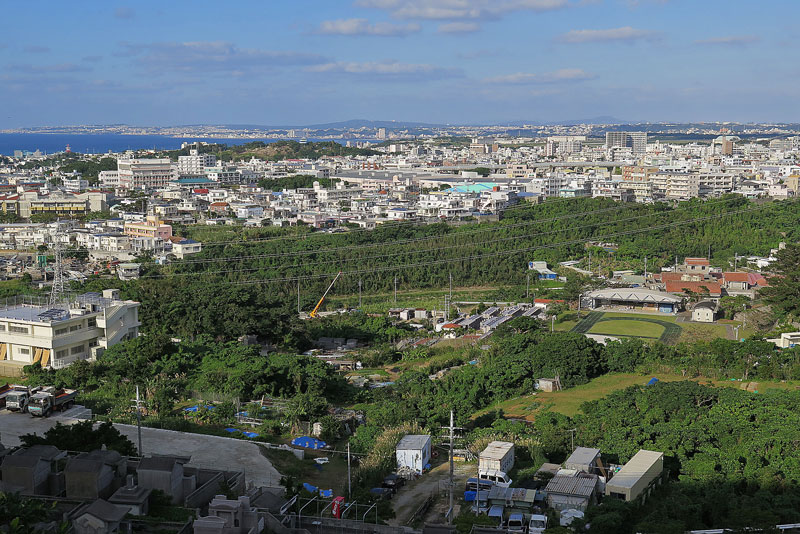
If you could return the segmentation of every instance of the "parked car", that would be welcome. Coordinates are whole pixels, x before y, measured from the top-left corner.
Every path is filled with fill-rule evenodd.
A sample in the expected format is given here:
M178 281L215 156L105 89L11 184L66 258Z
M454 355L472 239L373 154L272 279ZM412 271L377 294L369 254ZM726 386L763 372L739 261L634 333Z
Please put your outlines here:
M478 489L483 491L487 491L491 489L494 484L492 481L484 479L473 478L468 479L466 483L465 490L468 491L478 491Z
M512 513L509 517L507 523L507 530L509 534L524 534L526 529L526 525L524 517L522 513Z
M370 494L379 499L388 500L392 498L393 493L391 489L382 487L378 487L370 489Z
M396 493L399 488L405 484L405 480L396 474L392 474L388 475L383 479L382 487L385 488L391 489L393 493Z

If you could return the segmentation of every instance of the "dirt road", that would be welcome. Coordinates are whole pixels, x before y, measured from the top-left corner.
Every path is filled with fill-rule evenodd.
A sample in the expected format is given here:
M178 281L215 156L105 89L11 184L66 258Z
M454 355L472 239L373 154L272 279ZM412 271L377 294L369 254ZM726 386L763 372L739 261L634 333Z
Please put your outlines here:
M396 517L387 523L398 526L406 525L412 516L426 499L433 494L443 493L444 502L447 503L447 483L449 475L449 464L443 463L414 481L410 481L394 495L392 502ZM458 502L458 497L462 495L467 478L476 474L476 464L466 464L459 462L454 465L454 502Z

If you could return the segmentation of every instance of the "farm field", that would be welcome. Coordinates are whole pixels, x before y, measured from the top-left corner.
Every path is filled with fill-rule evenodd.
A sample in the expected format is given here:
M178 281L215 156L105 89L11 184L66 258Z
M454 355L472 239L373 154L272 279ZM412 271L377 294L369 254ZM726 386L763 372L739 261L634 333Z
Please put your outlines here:
M774 391L800 388L800 381L780 382L776 381L746 382L735 380L711 380L705 377L685 378L678 374L660 373L649 375L630 373L612 373L597 378L585 384L557 392L540 392L508 400L481 411L476 416L492 410L502 410L506 417L533 420L537 412L547 409L570 416L580 413L580 406L583 402L601 399L613 392L635 385L645 385L653 376L664 382L688 380L709 384L718 387L730 387L747 390L756 393L766 393Z

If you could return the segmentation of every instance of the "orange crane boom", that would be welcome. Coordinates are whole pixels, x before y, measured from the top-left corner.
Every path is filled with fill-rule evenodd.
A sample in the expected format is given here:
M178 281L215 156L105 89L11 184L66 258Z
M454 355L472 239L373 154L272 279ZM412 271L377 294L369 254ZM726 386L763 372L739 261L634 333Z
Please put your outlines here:
M338 273L316 305L312 312L308 315L312 318L316 317L317 313L319 309L323 303L327 295L332 288L335 283L341 275L343 273L340 271Z

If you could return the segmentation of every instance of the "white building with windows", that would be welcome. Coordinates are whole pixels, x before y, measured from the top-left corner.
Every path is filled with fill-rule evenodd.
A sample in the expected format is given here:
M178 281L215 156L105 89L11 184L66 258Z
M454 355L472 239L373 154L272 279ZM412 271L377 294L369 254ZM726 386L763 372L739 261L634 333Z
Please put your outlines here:
M85 293L53 307L30 297L10 299L0 308L0 367L6 375L20 375L23 366L34 364L57 369L65 367L78 360L93 360L107 348L125 340L138 336L140 323L138 313L140 302L121 300L117 289L109 289L99 293Z
M202 154L196 149L191 149L189 156L178 156L177 168L179 175L187 175L200 176L204 175L205 169L209 167L215 167L217 162L215 154Z

